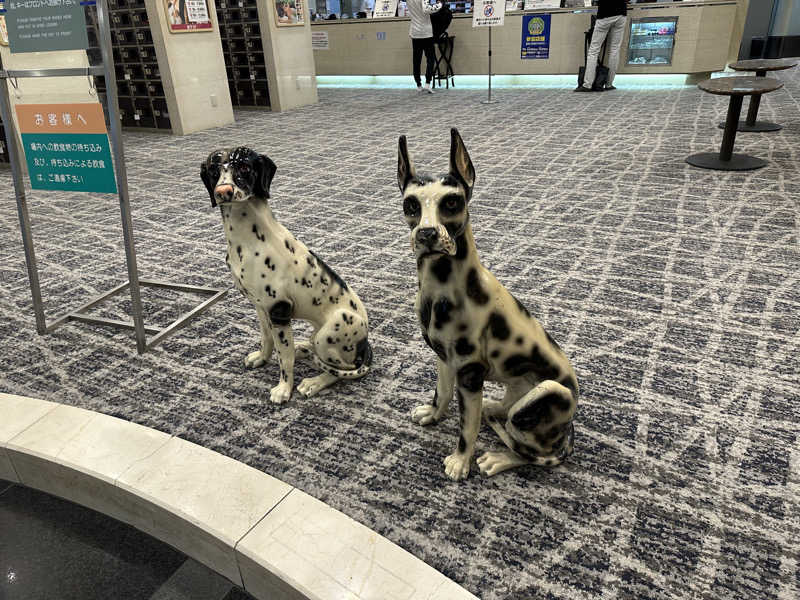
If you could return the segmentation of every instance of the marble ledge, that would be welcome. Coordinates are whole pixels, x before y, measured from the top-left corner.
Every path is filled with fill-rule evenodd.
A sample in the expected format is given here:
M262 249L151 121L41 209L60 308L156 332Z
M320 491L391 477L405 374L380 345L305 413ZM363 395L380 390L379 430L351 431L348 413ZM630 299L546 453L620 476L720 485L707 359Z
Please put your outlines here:
M301 599L449 600L476 599L473 595L409 553L336 510L285 483L248 466L190 442L110 416L70 406L0 393L0 477L71 500L131 525L175 547L232 581L260 600Z

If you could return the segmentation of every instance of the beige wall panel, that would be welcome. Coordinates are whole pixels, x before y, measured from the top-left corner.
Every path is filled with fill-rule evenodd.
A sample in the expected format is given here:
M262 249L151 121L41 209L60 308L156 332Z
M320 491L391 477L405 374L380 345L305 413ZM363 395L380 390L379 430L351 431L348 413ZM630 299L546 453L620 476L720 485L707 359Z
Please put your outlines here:
M214 0L208 0L213 26L212 31L185 33L173 33L169 31L163 0L145 0L171 120L173 133L181 135L233 123L234 119L216 15Z

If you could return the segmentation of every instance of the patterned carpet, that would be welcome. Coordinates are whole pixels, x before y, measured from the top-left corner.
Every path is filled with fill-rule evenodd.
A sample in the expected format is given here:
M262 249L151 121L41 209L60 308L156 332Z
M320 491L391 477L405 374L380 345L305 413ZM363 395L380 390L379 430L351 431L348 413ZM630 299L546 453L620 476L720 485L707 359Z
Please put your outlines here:
M221 222L199 179L199 163L213 148L247 143L269 154L278 166L271 203L280 220L338 271L357 291L369 310L375 369L363 381L338 384L326 395L275 406L265 401L279 368L245 371L241 359L258 345L254 310L236 292L152 353L137 357L131 335L71 324L48 337L36 336L10 178L2 173L0 213L0 389L91 408L182 436L252 465L299 487L388 537L486 600L570 599L795 599L800 597L800 242L800 71L779 74L787 87L764 98L760 116L786 125L778 134L740 134L736 148L770 160L768 168L745 174L700 171L683 163L689 153L718 148L727 101L690 87L631 87L607 94L573 94L567 89L497 90L499 105L481 106L485 92L454 89L425 98L403 90L320 90L321 104L282 115L240 111L237 125L181 138L137 133L126 137L140 267L143 277L230 287ZM417 280L395 179L397 135L405 133L417 166L445 170L451 125L459 126L479 175L470 211L482 260L544 323L574 362L583 389L576 422L576 454L554 471L527 467L486 480L475 469L467 482L453 483L444 476L442 459L456 444L458 417L454 412L436 428L422 429L409 421L412 407L434 395L434 355L423 343L411 308ZM117 201L114 197L35 193L30 200L48 314L52 317L122 280L124 269ZM197 299L147 292L145 307L153 322L164 323ZM479 452L499 443L485 427L478 441ZM100 312L122 314L121 300ZM301 363L297 376L316 372Z

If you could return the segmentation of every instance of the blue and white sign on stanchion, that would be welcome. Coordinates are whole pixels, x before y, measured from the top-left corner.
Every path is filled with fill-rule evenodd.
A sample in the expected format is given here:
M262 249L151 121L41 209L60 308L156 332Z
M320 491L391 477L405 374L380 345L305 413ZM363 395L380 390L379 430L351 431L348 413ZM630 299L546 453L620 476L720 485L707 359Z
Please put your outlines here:
M492 52L492 27L504 26L505 4L505 0L477 0L474 7L472 27L487 27L489 31L488 62L488 98L481 103L488 104L496 103L497 101L492 99L491 92L492 64L491 60Z

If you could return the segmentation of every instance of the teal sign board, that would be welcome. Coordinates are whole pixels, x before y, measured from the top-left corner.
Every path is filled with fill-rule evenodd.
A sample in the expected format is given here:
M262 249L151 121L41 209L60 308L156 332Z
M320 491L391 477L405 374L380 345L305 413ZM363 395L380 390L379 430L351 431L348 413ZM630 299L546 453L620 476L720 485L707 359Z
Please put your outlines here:
M117 189L108 138L106 134L43 134L22 133L22 139L32 188L37 189L109 193L116 193Z
M6 19L11 53L84 49L88 48L88 37L84 9L79 0L6 0Z
M70 104L18 104L16 108L21 136L32 188L36 189L112 193L117 191L115 177L103 109L99 103L74 103Z

